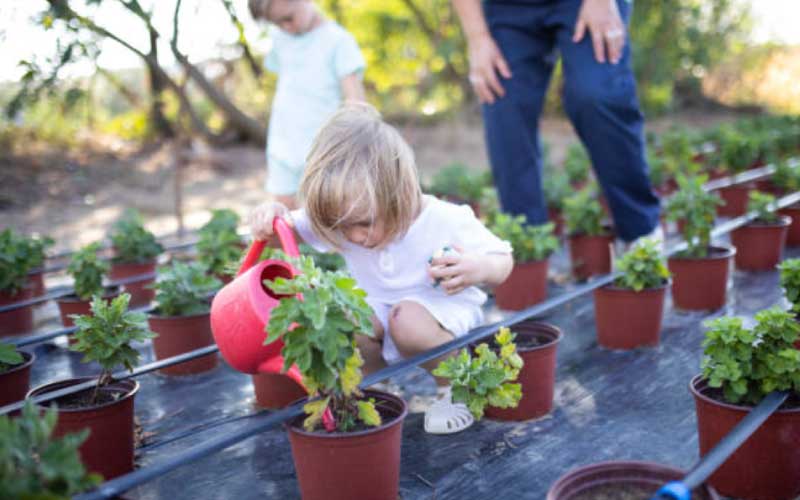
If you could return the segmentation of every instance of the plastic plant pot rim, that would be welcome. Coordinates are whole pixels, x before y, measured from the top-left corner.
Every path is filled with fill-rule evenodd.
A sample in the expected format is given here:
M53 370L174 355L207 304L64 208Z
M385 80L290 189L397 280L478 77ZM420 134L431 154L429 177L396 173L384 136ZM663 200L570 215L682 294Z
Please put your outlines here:
M710 255L703 257L681 256L677 254L681 252L672 254L668 258L669 261L703 261L722 260L732 258L736 253L736 248L731 246L714 245L710 245L706 248L711 251L717 250L723 252L718 255Z
M0 372L0 377L28 368L32 365L36 358L35 354L25 351L17 351L22 355L25 360L20 365L15 365L7 371Z
M121 286L117 285L111 285L103 287L103 293L100 297L104 299L108 299L112 297L121 293ZM78 303L91 302L92 299L86 299L88 300L81 299L74 293L69 294L56 299L57 302L72 303Z
M305 413L284 422L283 425L286 431L307 437L321 439L328 439L351 438L359 437L377 433L386 429L403 421L408 413L408 404L401 398L390 393L374 390L363 390L364 399L371 395L395 402L399 404L401 411L399 415L387 422L383 423L379 426L360 431L352 432L308 432L291 424L296 421L305 418ZM306 401L309 398L305 397L291 403L287 406L292 406L302 401Z
M618 293L624 293L626 292L636 294L654 293L665 289L671 286L673 280L667 279L662 282L662 284L656 287L645 288L641 290L637 291L630 288L622 287L616 285L612 282L611 284L598 288L597 291L601 290L605 292Z
M94 405L80 408L66 408L58 407L58 413L77 413L89 411L95 411L118 404L130 398L134 397L141 387L139 381L128 379L123 380L115 380L104 388L116 384L133 384L132 388L124 393L119 399L98 405ZM51 390L42 391L42 389L58 386L52 388L53 391L65 388L71 385L76 385L90 380L94 380L94 377L75 377L61 380L40 385L30 390L26 395L26 399L39 395L44 395ZM36 403L36 406L43 408L48 408L52 406ZM57 399L49 402L50 404L57 403ZM93 390L94 389L90 388L85 391ZM79 394L84 391L80 391L76 394Z
M703 378L703 374L699 374L694 376L689 383L689 390L694 397L709 403L729 410L748 413L756 406L749 406L739 405L718 400L702 393L702 389L707 388L707 380ZM800 414L800 408L791 408L787 409L777 409L774 414L786 414L793 415ZM702 383L703 387L699 388L697 386L701 385Z
M118 260L118 257L115 256L110 259L110 263L113 265L123 266L134 265L148 265L153 264L153 265L157 264L158 256L153 257L148 259L136 261L126 261Z
M790 216L784 215L780 216L778 222L771 223L767 223L759 222L759 219L754 219L750 222L737 229L748 228L771 228L786 227L791 225L792 219Z
M210 316L210 305L207 312L187 315L177 315L169 316L158 314L158 308L157 306L153 308L152 312L147 313L148 319L164 320L169 321L171 320L194 319L204 316Z
M563 339L563 331L558 327L548 323L530 319L516 323L508 327L511 332L519 335L527 333L536 333L537 330L549 334L555 334L555 337L541 345L528 347L521 347L517 346L517 353L528 353L549 348L558 344ZM520 332L515 332L514 327L524 326L532 331ZM494 332L492 334L476 342L476 344L494 338Z
M11 293L9 289L0 289L0 296L5 295L9 299L16 296L21 295L27 290L33 291L34 286L30 282L26 281L23 285L16 289L15 293ZM26 307L28 306L23 306Z

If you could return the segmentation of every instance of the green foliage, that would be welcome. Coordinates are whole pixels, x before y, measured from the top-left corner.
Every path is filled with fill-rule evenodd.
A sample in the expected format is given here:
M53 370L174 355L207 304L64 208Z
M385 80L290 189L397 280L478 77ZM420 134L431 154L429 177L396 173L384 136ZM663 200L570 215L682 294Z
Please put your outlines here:
M360 421L368 425L376 425L375 420L363 417L373 415L364 405L370 406L369 402L358 400L363 396L357 387L362 379L361 368L363 361L356 345L355 334L372 336L371 309L365 300L366 292L358 288L354 279L342 271L324 271L316 267L310 257L301 257L296 263L301 274L289 280L280 277L273 281L268 280L263 283L277 294L285 296L271 312L265 344L271 343L282 337L285 344L281 352L285 360L284 371L295 363L302 374L304 384L312 396L318 395L322 398L306 405L307 418L304 423L305 429L312 430L318 426L326 408L330 407L338 429L345 432L351 429ZM302 301L296 294L302 294Z
M113 370L119 366L123 366L129 371L133 371L139 360L139 352L129 344L133 342L148 340L156 335L148 329L145 313L128 311L130 294L124 293L109 302L95 295L91 304L91 315L72 315L77 329L73 337L76 342L69 349L84 354L82 362L98 362L103 369L98 381L98 387L110 383Z
M464 165L459 163L453 163L442 168L435 173L429 186L428 191L438 197L450 198L450 199L476 203L480 201L483 194L483 189L487 186L487 173L474 172ZM491 181L489 177L488 182L491 186Z
M157 312L161 315L168 316L189 316L208 312L210 308L209 299L210 294L222 286L221 281L207 274L205 266L199 262L185 263L176 260L172 262L171 266L159 268L157 281L153 287L156 291Z
M32 263L29 240L12 229L8 228L0 232L0 292L14 294L22 288L23 288L27 281L27 276L32 267Z
M570 235L579 235L598 236L608 233L603 224L604 213L602 207L597 199L596 191L590 187L587 187L582 190L577 192L564 200L564 217L567 230Z
M337 271L346 269L346 263L341 254L334 252L320 252L305 243L301 243L299 246L300 255L306 255L312 258L316 267L328 271Z
M797 162L781 161L775 161L775 171L771 179L772 183L779 188L787 192L791 192L800 191L800 166Z
M717 130L716 134L717 154L716 158L720 165L730 173L738 173L743 171L750 167L760 156L760 138L756 135L738 130L733 124L723 124Z
M494 217L490 229L495 235L511 244L515 261L521 263L542 260L547 258L559 248L559 242L553 232L555 224L532 225L528 224L524 215L513 216L509 214L499 213Z
M622 274L615 282L616 286L633 290L637 292L662 286L670 276L659 249L657 243L645 239L640 241L617 261L617 268Z
M54 240L49 237L31 237L26 239L27 245L27 252L29 256L29 265L32 270L43 267L46 256L46 249L54 245Z
M543 180L543 187L545 199L548 208L559 211L563 209L565 199L571 195L574 190L570 184L568 176L561 171L553 171L545 172Z
M775 197L771 194L759 192L754 190L749 192L749 197L747 207L747 212L754 212L758 215L755 220L766 223L774 223L779 220L779 216L771 208L775 201Z
M508 328L501 328L494 338L494 350L485 343L479 344L475 349L475 356L471 355L467 349L462 349L460 353L441 362L432 373L437 376L450 379L452 386L452 398L454 402L463 402L476 419L482 418L486 406L489 405L500 408L511 408L517 406L522 395L520 384L514 383L523 365L523 359L517 354L516 345L513 341L515 336Z
M198 260L205 265L209 272L216 275L235 274L229 273L230 263L237 262L242 255L242 239L237 232L239 217L234 211L227 209L213 210L211 219L199 231L199 240L197 244Z
M103 277L108 271L110 267L107 262L98 257L97 253L101 248L100 243L93 243L83 247L72 255L67 271L73 278L75 293L81 300L88 300L93 296L98 294L102 295L103 289Z
M568 177L570 183L575 184L579 184L589 180L590 167L591 163L588 154L581 143L573 143L568 147L564 163L564 169Z
M153 234L145 229L141 214L133 209L127 209L123 215L112 227L111 238L115 253L114 262L123 263L139 263L148 261L156 257L163 252L163 246L158 242Z
M708 177L704 175L687 177L679 173L677 179L679 190L667 202L666 206L667 218L672 221L683 221L684 225L682 235L688 246L684 254L694 257L703 257L707 256L710 240L710 235L716 215L716 207L723 203L716 193L704 191L703 186Z
M24 360L23 356L17 351L15 345L4 343L0 343L0 373L7 371L11 368L22 363Z
M785 260L778 265L780 273L780 283L784 290L786 298L791 304L791 309L796 315L800 315L800 259L794 258Z
M725 400L731 403L757 404L769 393L778 390L791 390L800 392L800 351L793 346L800 333L800 326L791 313L781 310L778 306L756 313L756 326L751 329L743 328L741 318L724 317L705 323L708 329L703 343L704 357L701 366L703 374L710 387L722 389Z
M58 417L56 408L49 408L43 415L31 400L27 400L20 416L13 418L6 415L0 415L0 498L11 499L54 500L71 498L75 494L88 490L103 481L100 475L88 474L80 459L78 448L90 434L88 429L75 434L68 434L59 438L52 436Z

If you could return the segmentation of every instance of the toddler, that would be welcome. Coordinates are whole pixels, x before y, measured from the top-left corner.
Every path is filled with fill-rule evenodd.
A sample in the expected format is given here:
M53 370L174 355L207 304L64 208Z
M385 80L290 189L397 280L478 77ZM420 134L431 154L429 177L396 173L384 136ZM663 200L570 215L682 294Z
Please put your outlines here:
M345 106L321 129L312 147L299 191L301 208L290 212L279 202L267 202L256 208L249 219L254 238L266 239L272 235L272 219L277 215L287 219L304 242L321 251L337 251L342 254L351 273L368 295L367 300L373 310L374 337L358 336L357 341L365 361L364 371L370 373L402 358L416 355L463 335L483 322L482 305L487 297L476 285L494 286L505 280L513 265L511 247L484 227L468 206L459 206L422 194L412 151L396 130L382 121L376 111L366 104ZM439 399L425 412L425 430L432 433L459 432L473 423L472 416L463 404L452 404L447 381L437 379ZM438 365L440 358L423 365L430 371ZM455 250L433 258L445 246Z

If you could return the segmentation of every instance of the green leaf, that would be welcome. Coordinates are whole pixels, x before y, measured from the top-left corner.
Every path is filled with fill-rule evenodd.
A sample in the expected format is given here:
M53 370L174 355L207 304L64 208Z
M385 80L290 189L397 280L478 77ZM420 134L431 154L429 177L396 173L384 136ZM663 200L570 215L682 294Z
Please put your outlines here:
M358 419L365 423L366 425L375 427L381 425L381 418L374 404L374 400L366 401L357 401L358 411Z

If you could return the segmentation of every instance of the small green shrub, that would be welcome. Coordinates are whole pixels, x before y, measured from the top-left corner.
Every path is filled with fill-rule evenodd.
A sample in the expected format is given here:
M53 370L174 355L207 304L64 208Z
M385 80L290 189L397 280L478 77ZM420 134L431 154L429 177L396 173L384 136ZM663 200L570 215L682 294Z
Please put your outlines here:
M29 252L29 243L27 239L10 228L8 228L0 232L0 291L12 295L16 293L24 287L27 281L27 277L28 273L31 269L31 258Z
M568 147L564 163L564 169L568 177L570 183L575 184L579 184L588 181L589 177L591 162L587 153L582 144L578 143L573 143Z
M780 283L784 290L786 298L792 304L792 310L796 315L800 315L800 259L794 258L785 260L779 264L778 268L780 272Z
M24 360L23 356L17 351L15 345L4 343L0 343L0 373L7 371L13 367L22 363Z
M707 256L711 238L711 234L716 214L716 207L723 203L716 193L704 191L703 186L707 179L705 175L688 177L683 175L678 175L677 179L679 190L668 201L666 206L667 218L672 221L683 221L684 225L682 235L688 246L687 250L683 254L693 257L703 257Z
M317 268L310 257L302 257L296 261L300 274L291 279L278 278L273 281L268 280L263 283L276 293L285 296L271 312L265 344L269 344L283 337L284 346L281 352L285 361L284 372L296 363L302 375L304 384L312 396L321 396L318 400L307 403L304 408L308 416L304 422L304 428L310 431L318 427L327 408L331 410L338 430L346 432L354 428L360 422L369 426L380 426L381 420L373 401L365 400L358 386L362 379L361 367L363 360L356 346L355 334L372 336L371 309L365 300L366 292L356 287L356 281L344 272L325 271ZM296 296L303 293L303 301Z
M26 239L27 245L27 252L29 256L29 265L31 270L39 269L43 267L46 257L46 250L50 247L54 245L54 240L49 237L31 237Z
M604 212L597 198L595 190L590 188L585 188L564 200L564 215L566 227L569 234L576 235L598 236L608 233L603 224Z
M90 315L72 315L77 329L74 335L75 343L69 349L83 354L83 362L97 362L103 368L94 392L93 401L97 401L99 388L112 382L113 370L121 365L132 372L139 360L139 352L129 344L135 341L142 341L155 337L154 333L149 330L145 313L128 311L130 294L124 293L108 302L97 296L92 299Z
M561 172L554 172L546 174L543 180L543 187L545 199L548 208L559 211L563 209L565 199L571 195L574 190L570 184L568 176Z
M72 276L74 283L75 294L82 300L88 300L93 296L98 294L102 295L103 289L103 277L108 271L110 267L107 262L98 257L97 253L101 248L100 243L93 243L83 247L72 255L67 271Z
M500 213L495 216L490 229L495 235L511 244L515 261L520 263L536 261L546 259L559 248L559 241L554 235L554 224L533 225L527 224L525 216L521 215L516 216Z
M491 185L491 181L487 174L473 172L469 168L462 164L458 163L454 163L444 167L435 173L428 189L430 193L440 197L449 197L463 200L469 202L479 202L482 195L483 189L487 184Z
M113 261L119 263L140 263L152 260L163 252L163 246L158 242L153 234L144 228L142 216L135 210L129 209L123 215L112 227L111 238L115 253Z
M755 221L766 223L776 223L779 219L779 215L770 208L775 202L775 197L767 193L763 193L758 191L750 191L747 208L747 212L755 212L757 215Z
M199 231L199 239L197 244L198 260L206 266L210 273L217 275L234 274L228 272L230 268L229 263L238 261L242 254L242 238L236 233L240 218L234 211L228 209L212 210L212 218Z
M101 476L94 474L88 474L81 461L78 450L89 434L88 429L75 434L68 434L59 438L52 436L57 420L57 409L49 408L43 415L31 400L27 400L19 417L12 418L6 415L0 416L0 487L0 498L11 499L52 500L69 498L78 493L88 490L102 482Z
M640 241L617 261L617 268L622 274L615 282L616 286L638 292L647 289L659 287L671 276L665 264L664 260L656 243L646 239Z
M514 383L523 365L523 359L517 354L516 347L513 341L515 336L508 328L500 328L494 339L497 349L493 350L484 342L475 347L475 357L466 349L462 349L460 353L441 362L432 373L437 376L450 379L452 386L452 398L454 402L464 403L476 419L481 419L487 405L502 408L511 408L517 406L522 396L520 384Z
M800 326L792 314L776 307L758 312L755 316L757 324L751 329L743 328L741 318L722 317L706 323L708 329L703 343L704 355L701 366L703 374L710 387L721 389L727 402L735 404L741 403L756 405L768 394L777 390L789 390L800 392L800 351L793 346L800 333Z
M171 266L159 268L157 282L152 286L156 291L157 312L165 316L189 316L208 312L210 308L209 299L210 294L222 286L221 281L207 274L205 266L201 262L187 263L173 261Z
M800 164L795 163L791 163L787 161L777 161L775 164L775 171L771 179L772 183L779 188L787 192L791 192L800 191Z

